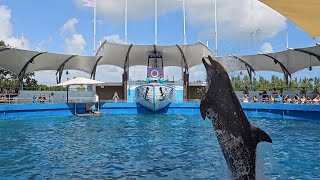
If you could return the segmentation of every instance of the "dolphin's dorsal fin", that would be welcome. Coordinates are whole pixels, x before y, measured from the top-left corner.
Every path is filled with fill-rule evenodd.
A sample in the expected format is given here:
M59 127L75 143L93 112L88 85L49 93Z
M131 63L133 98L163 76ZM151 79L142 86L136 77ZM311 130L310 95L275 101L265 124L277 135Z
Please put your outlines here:
M267 142L272 143L272 140L268 134L262 130L255 126L251 124L250 123L250 127L252 134L253 138L255 138L258 145L259 142Z

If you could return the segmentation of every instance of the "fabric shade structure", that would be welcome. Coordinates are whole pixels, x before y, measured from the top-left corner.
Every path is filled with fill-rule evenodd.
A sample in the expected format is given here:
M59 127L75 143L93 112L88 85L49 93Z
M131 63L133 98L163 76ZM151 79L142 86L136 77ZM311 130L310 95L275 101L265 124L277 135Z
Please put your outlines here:
M228 72L231 72L239 70L247 70L252 84L252 74L256 71L272 71L277 72L284 73L287 83L289 78L293 74L303 69L308 68L312 71L312 67L316 66L320 66L320 46L316 46L312 47L293 49L289 49L285 51L275 53L261 54L254 55L236 56L218 57L214 59L221 63Z
M103 84L104 82L94 80L81 77L76 77L76 78L60 83L54 86L67 86L67 104L69 100L69 86L72 85L88 85Z
M57 71L57 75L59 72L59 81L61 78L61 74L63 70L78 70L86 72L91 73L96 63L100 57L96 56L83 56L62 54L58 54L43 52L24 50L4 47L0 47L0 67L10 71L17 75L21 78L23 77L25 73L33 72L43 70L53 70Z
M126 64L128 66L147 65L147 59L149 54L156 52L162 54L163 59L164 67L171 66L176 66L180 67L182 65L188 68L201 64L201 60L203 56L213 55L209 48L201 43L192 44L188 45L172 45L168 46L152 45L130 45L110 43L105 41L100 47L98 51L97 50L97 55L103 57L98 63L98 65L108 64L124 68Z
M319 17L320 1L318 0L259 0L280 13L302 29L314 38L319 37L320 37L320 22Z
M305 48L289 49L285 51L280 52L263 54L251 55L237 56L217 57L216 60L222 64L228 72L231 72L239 70L247 70L246 63L252 67L256 71L271 71L278 72L282 73L282 72L286 71L290 74L293 74L301 70L309 67L320 66L320 46L315 46L313 47Z

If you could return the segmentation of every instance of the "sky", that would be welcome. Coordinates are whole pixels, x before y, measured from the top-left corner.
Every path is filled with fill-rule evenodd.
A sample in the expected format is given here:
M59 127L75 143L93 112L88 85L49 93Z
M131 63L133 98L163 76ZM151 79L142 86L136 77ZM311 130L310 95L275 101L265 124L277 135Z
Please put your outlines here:
M0 38L12 46L17 48L65 54L93 55L93 9L84 5L83 0L30 0L26 1L16 0L0 0ZM294 48L314 46L320 39L314 39L298 27L293 24L281 15L257 0L217 0L218 50L220 56L235 55L242 55L282 51L286 49L286 33L289 35L289 47ZM210 49L214 51L214 0L186 0L186 31L188 44L199 42L208 43ZM105 40L117 43L124 43L124 18L125 0L97 0L97 46ZM154 44L154 0L128 0L128 42L135 44ZM182 0L158 0L158 45L183 44L183 21ZM97 70L96 79L107 82L120 82L123 69L112 66L100 66ZM36 73L36 79L41 83L49 85L55 84L55 71L42 71ZM193 81L206 79L203 64L190 69L190 80ZM130 67L130 80L144 79L146 74L146 67ZM320 76L320 67L315 67L312 71L304 70L295 73L292 77L311 77ZM181 70L177 67L170 67L165 69L166 77L172 79L174 75L175 80L181 79ZM69 75L64 75L63 80L77 76L90 77L87 73L71 70ZM259 72L255 75L270 78L272 74L282 77L281 73ZM236 75L240 72L235 72L230 75Z

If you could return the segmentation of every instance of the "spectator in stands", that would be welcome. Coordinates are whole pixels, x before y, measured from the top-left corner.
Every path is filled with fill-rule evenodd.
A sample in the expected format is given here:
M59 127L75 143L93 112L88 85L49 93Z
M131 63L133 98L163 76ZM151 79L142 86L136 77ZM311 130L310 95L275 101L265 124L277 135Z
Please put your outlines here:
M115 92L112 99L113 99L115 103L118 102L119 98L120 99L117 92Z
M243 102L248 103L249 102L249 98L248 94L244 94L243 98L242 99Z
M315 87L313 91L310 93L313 94L313 99L317 97L318 94L319 96L319 90L318 92L317 87Z
M3 87L0 88L0 93L3 94L5 94L5 88Z
M281 94L280 96L280 92L275 99L275 102L282 102L283 100L283 98Z
M247 86L245 86L245 88L243 92L244 95L249 95L249 91Z
M297 104L299 103L299 95L297 93L294 97L293 101L296 105Z
M44 94L40 94L40 97L38 99L40 103L45 103L46 99L46 96Z
M100 114L100 112L96 110L98 109L96 107L94 103L90 108L90 112L94 114Z
M265 91L261 91L263 92L258 94L261 96L262 96L262 100L260 101L264 102L268 102L269 101L269 97L267 93L267 91L263 90Z
M284 103L290 103L288 104L292 103L292 100L289 95L286 95L284 99Z
M258 100L257 96L253 96L253 98L251 102L258 102Z
M313 99L314 104L320 104L320 95L318 94L316 98Z
M275 99L273 95L272 94L269 98L269 102L275 102Z
M307 93L306 88L304 86L300 92L301 97L302 95L306 95Z
M272 97L275 98L276 98L279 93L277 92L276 88L273 88Z
M307 99L305 95L302 95L301 99L299 100L301 100L301 104L306 104L307 103Z
M307 102L308 104L312 104L312 98L309 96L307 96Z
M38 103L39 102L37 96L34 95L32 101L32 103Z
M283 100L283 89L281 88L279 92L279 94Z

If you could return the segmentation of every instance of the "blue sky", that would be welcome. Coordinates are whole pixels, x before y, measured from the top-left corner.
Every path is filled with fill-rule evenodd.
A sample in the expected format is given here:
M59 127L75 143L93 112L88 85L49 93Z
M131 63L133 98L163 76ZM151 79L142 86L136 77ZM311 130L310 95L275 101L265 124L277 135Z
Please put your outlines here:
M30 0L26 1L16 0L0 0L0 27L0 38L16 47L33 50L38 50L59 53L75 53L85 55L93 55L93 12L91 8L83 6L82 0ZM290 48L313 46L320 40L312 38L298 27L293 24L280 15L256 0L218 0L218 11L219 55L237 54L238 55L281 51L285 49L286 33L289 33L289 44ZM210 49L214 49L214 43L212 34L214 27L214 13L212 0L186 0L187 26L187 43L195 43L199 41L208 42ZM124 0L98 0L97 17L97 45L105 39L115 42L124 43ZM130 43L139 44L154 44L154 5L152 0L128 0L129 21L128 26L128 38ZM183 24L182 3L175 0L159 0L158 19L158 44L164 45L171 44L183 44ZM122 69L114 67L99 68L97 79L105 81L120 81ZM43 83L52 84L54 79L49 72L36 73L38 80ZM203 79L203 66L191 69L191 80ZM296 73L294 77L313 76L319 76L320 68L315 68L312 72L306 70ZM144 67L138 67L132 70L131 75L142 79L144 75ZM178 80L180 75L176 73L178 68L168 68L167 73L171 78L174 74ZM273 74L283 76L278 73L263 72L257 74L269 77ZM107 80L104 75L99 76L99 72L105 72L110 71ZM89 76L84 73L76 72L74 75Z

